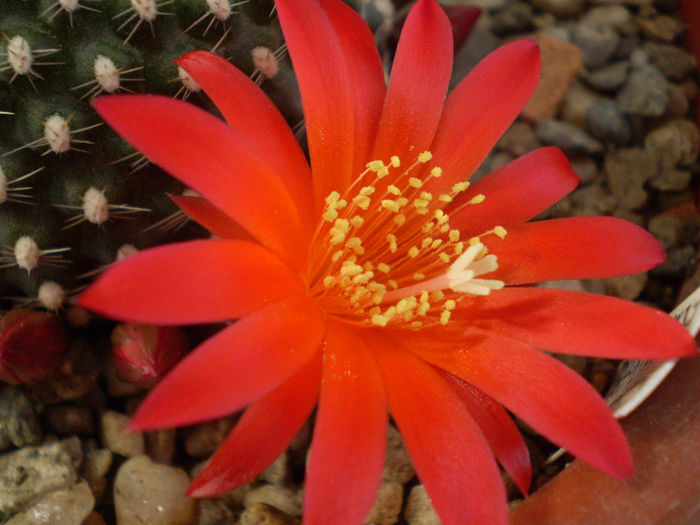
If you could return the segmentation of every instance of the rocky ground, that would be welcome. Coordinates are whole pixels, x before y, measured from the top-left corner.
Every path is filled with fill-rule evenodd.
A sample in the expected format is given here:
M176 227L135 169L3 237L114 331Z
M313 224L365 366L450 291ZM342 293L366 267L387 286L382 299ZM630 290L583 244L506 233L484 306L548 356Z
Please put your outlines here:
M605 293L652 304L668 311L673 307L681 287L695 272L698 260L697 163L700 136L691 107L699 89L695 60L678 45L684 29L672 0L471 0L485 12L457 56L455 82L483 55L505 41L526 36L535 38L542 48L543 83L521 117L506 134L479 172L485 173L541 145L555 145L566 151L583 182L579 188L545 215L552 217L579 215L616 215L645 226L660 240L667 251L669 261L647 274L557 285ZM303 488L303 466L310 438L310 425L306 426L288 451L257 480L219 499L194 501L183 497L185 488L233 425L235 417L175 431L123 434L129 416L144 395L141 388L118 380L109 359L109 323L94 320L87 331L76 331L68 357L59 374L51 380L29 387L6 387L0 394L0 517L5 525L51 523L57 525L118 523L163 525L284 524L299 522ZM386 468L378 500L366 523L425 525L438 524L395 428L390 428ZM570 457L545 465L544 460L556 449L523 426L534 463L535 489L557 472ZM616 367L610 361L572 357L565 362L586 376L602 393L608 387ZM507 479L511 499L521 497Z

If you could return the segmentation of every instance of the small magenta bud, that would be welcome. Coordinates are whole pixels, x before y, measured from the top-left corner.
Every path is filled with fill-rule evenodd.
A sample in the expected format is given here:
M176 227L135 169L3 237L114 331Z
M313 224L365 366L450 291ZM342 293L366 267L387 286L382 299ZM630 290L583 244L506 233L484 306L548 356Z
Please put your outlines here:
M148 325L125 323L117 326L112 333L112 356L117 373L123 380L137 384L145 388L149 388L153 386L176 364L186 351L187 345L186 337L180 329L175 327L160 327Z
M0 321L0 381L13 384L32 383L48 378L57 371L63 361L68 341L68 336L60 322L56 316L43 312L24 309L15 309L7 313Z

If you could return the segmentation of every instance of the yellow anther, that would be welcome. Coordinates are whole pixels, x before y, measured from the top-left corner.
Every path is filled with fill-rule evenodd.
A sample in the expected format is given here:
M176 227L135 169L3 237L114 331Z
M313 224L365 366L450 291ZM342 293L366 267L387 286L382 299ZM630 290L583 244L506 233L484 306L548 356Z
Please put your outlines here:
M342 256L344 254L344 250L337 250L332 256L332 260L333 262L337 262Z
M421 247L424 249L428 247L433 241L432 237L427 237L422 240Z
M346 236L345 233L338 231L334 228L333 227L330 231L331 235L330 243L334 245L336 245L340 244L344 241Z
M336 280L334 276L326 276L323 281L325 288L329 288L333 287L336 283Z
M398 314L402 314L410 310L410 305L409 301L405 298L402 298L396 305L396 311Z
M453 200L451 196L447 194L441 194L438 199L442 202L449 203Z
M459 193L465 191L470 185L469 181L465 181L454 184L452 188L452 193Z
M366 261L362 266L366 271L370 271L374 270L374 264L370 261Z
M396 236L392 234L388 234L386 238L388 243L389 243L390 251L394 254L397 250L397 240Z
M414 188L418 188L422 187L423 183L420 179L415 177L411 177L409 180L409 185Z
M394 195L399 196L401 195L401 190L397 187L394 185L389 185L387 188L388 193L390 193Z
M373 186L365 186L360 189L359 194L364 196L368 196L373 194L376 190L377 189Z
M434 302L442 301L444 298L444 294L441 290L437 290L430 293L430 300Z
M421 327L422 327L423 323L420 321L414 321L410 324L410 328L417 329Z
M480 239L478 236L474 236L476 237L473 237L468 240L469 245L472 246L476 244L480 243Z
M442 233L447 233L450 228L450 225L448 224L442 224L444 225L440 226L439 231Z
M374 293L372 298L372 302L377 305L381 303L386 293L386 290L379 290Z
M351 298L351 302L354 303L358 302L364 295L368 293L367 289L364 287L358 287L354 292Z
M387 176L389 173L388 167L385 167L377 171L377 177L380 179Z
M347 206L347 202L345 199L341 199L337 201L336 206L337 209L341 209Z
M366 272L365 272L358 275L353 278L353 283L358 284L367 284L369 281L374 275L374 273L370 271Z
M338 216L338 212L333 208L330 208L324 212L322 216L325 221L332 223Z
M421 163L426 163L432 159L433 157L432 153L429 151L424 151L418 155L418 162Z
M454 229L449 231L448 237L451 242L456 242L460 239L460 234L459 230Z
M428 302L429 296L428 292L426 291L422 291L420 297L419 296L419 301L421 304L425 304Z
M340 274L342 276L348 276L353 277L362 273L363 271L362 266L356 264L351 262L343 263L343 266L341 267Z
M379 314L381 312L381 308L378 306L374 306L376 307L372 307L368 312L369 315L372 316Z
M429 205L429 201L424 199L418 198L420 199L414 199L413 204L414 208L423 208L428 206Z
M391 166L395 168L400 166L401 162L399 157L395 155L392 155L390 159Z
M363 210L367 210L369 206L371 201L370 198L364 195L357 195L357 196L353 198L353 203Z
M358 237L352 237L345 242L345 246L351 249L358 247L362 245L362 240Z
M386 274L387 273L390 271L390 266L386 263L382 263L384 262L377 264L377 269L382 272Z
M423 190L420 194L420 196L421 198L426 200L427 201L431 201L433 197L433 196L430 192L424 191Z
M429 209L426 207L415 208L415 213L419 215L426 215L429 213Z
M396 213L398 212L400 208L398 204L393 200L389 199L385 199L381 201L381 203L382 207L392 212Z
M366 166L369 170L376 173L377 172L385 168L383 161L379 160L374 160L367 163Z
M416 281L421 281L425 279L425 274L424 274L420 272L417 272L413 274L412 278Z
M485 195L481 194L479 194L470 199L469 204L478 204L482 203L485 199L486 198Z
M325 199L325 203L330 206L331 205L335 203L340 199L340 193L336 191L332 191Z
M406 217L404 214L400 213L398 213L394 218L394 222L399 226L403 225L406 221Z
M428 221L422 226L421 230L422 232L427 234L428 233L433 229L435 225L432 221Z
M387 283L391 288L395 290L398 289L398 284L395 280L391 279L387 281Z
M454 247L454 251L456 255L461 255L464 249L464 242L460 241L461 242L456 243Z
M349 222L354 228L358 229L363 225L364 221L364 220L361 216L357 215L353 217L352 217Z
M412 246L408 251L408 255L409 257L414 258L418 256L420 252L419 248L416 246Z
M456 304L455 301L450 299L450 300L445 301L444 306L445 310L452 310L456 308Z
M442 325L446 325L449 321L451 314L450 310L446 310L441 313L440 318L440 322Z
M388 308L387 309L384 313L384 315L387 319L391 320L396 314L396 307L394 306L392 306Z
M501 226L496 226L493 231L493 233L497 236L502 239L504 239L507 234L507 232L505 228Z
M423 303L421 303L418 307L416 313L420 316L421 316L425 315L430 308L432 306L427 302Z
M433 177L438 178L442 175L443 171L442 172L442 168L438 167L433 167L435 168L432 168L430 173Z
M401 207L407 206L405 205L408 204L408 199L404 197L400 197L396 199L396 203Z
M371 316L371 321L372 325L383 327L384 327L388 324L389 319L383 315L379 314L375 314Z
M434 249L438 247L442 244L443 241L440 239L436 239L431 243L430 248L433 249Z
M442 262L446 263L450 262L450 258L448 254L444 252L440 252L438 255L438 256Z

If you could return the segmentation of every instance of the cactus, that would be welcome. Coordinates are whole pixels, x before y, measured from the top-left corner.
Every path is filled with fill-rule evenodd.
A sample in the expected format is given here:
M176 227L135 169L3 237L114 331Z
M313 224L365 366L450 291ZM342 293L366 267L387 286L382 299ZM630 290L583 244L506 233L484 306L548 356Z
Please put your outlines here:
M193 81L172 62L182 54L197 49L215 50L258 81L293 125L302 119L295 82L271 0L4 0L0 27L0 311L19 305L59 310L105 266L114 261L121 246L130 245L139 249L205 233L185 217L166 195L189 191L142 157L102 123L88 102L101 94L140 92L180 97L211 110L212 106Z

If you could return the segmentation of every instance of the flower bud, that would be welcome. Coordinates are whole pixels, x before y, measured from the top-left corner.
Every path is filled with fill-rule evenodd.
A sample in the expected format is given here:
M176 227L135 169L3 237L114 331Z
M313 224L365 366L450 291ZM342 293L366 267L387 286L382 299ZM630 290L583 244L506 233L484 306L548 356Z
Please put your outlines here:
M154 386L179 360L185 352L187 345L186 338L180 329L173 327L160 327L148 325L125 323L117 326L112 334L113 361L118 375L123 379L146 388Z
M68 342L68 336L57 317L43 312L24 309L17 309L9 312L0 320L0 380L12 384L32 383L48 378L59 368L62 362Z

